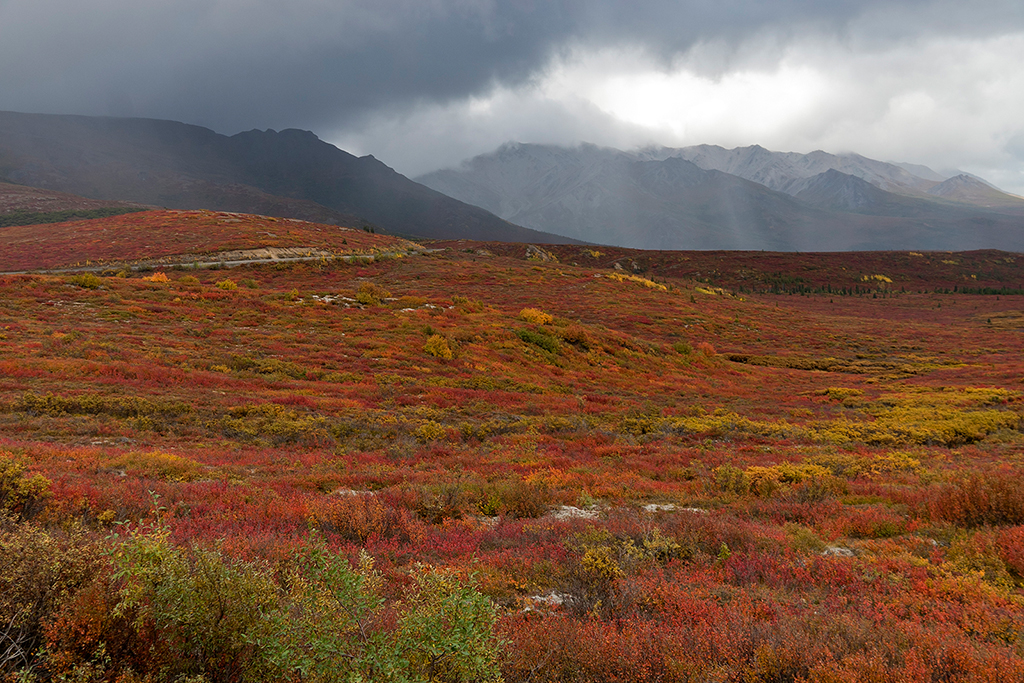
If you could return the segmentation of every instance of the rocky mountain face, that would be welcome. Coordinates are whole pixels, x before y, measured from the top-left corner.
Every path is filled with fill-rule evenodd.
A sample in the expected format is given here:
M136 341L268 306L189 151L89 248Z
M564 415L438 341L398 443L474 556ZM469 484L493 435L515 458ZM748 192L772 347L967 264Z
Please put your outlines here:
M593 242L652 249L764 249L791 250L1024 248L1024 222L1016 212L1024 202L975 180L941 181L922 177L901 166L850 155L776 153L757 146L730 150L708 145L679 149L661 148L629 152L587 145L571 148L513 143L465 162L460 168L438 171L419 177L418 181L441 192L479 206L517 224ZM939 175L921 166L921 173Z
M890 192L906 194L922 194L935 185L935 181L923 178L898 165L874 160L855 154L836 155L817 150L808 154L773 152L757 145L729 150L715 145L699 145L685 148L659 148L646 150L640 153L651 160L677 157L689 160L702 168L723 171L762 184L771 189L793 195L798 194L813 177L831 170L860 178L877 187Z
M114 199L178 209L209 209L254 213L353 226L368 224L395 234L452 239L466 238L547 243L566 240L515 225L485 210L444 195L404 177L371 156L357 158L302 130L251 131L228 137L198 126L159 120L25 114L0 112L0 180L71 193L94 199Z

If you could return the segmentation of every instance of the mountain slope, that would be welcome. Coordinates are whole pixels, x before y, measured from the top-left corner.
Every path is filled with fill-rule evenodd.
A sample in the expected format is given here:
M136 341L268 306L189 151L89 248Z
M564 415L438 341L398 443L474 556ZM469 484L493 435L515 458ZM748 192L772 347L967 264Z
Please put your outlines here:
M640 161L621 151L588 145L573 149L536 145L517 144L504 146L493 154L475 158L459 171L441 171L419 178L426 185L469 202L473 201L511 221L589 241L654 249L709 248L760 248L787 249L802 243L800 228L793 219L800 210L793 199L731 175L705 171L685 160L674 158L658 162Z
M475 206L471 206L413 182L371 157L357 158L303 131L252 131L228 137L204 128L170 121L25 114L0 112L0 176L20 183L70 192L97 199L118 199L182 209L200 208L257 213L348 225L370 222L390 232L438 238L471 238L549 243L559 239L511 224Z
M677 155L658 159L648 153L634 154L585 144L574 148L509 143L492 153L466 161L460 169L433 172L417 179L426 185L468 202L473 202L513 222L598 243L652 249L756 249L791 250L1023 248L1024 224L1019 218L934 198L922 193L914 197L888 192L861 178L831 169L815 175L788 181L796 197L722 171L703 169ZM758 158L767 150L747 149Z
M88 211L111 208L117 209L124 208L140 209L145 207L134 203L91 199L67 193L8 183L0 182L0 215L12 213L50 213L72 211Z
M976 178L966 174L959 174L936 185L928 190L929 195L963 203L968 203L1003 211L1009 210L1018 213L1024 214L1024 199L1003 192Z
M775 152L756 145L729 150L715 145L699 145L683 148L656 148L643 151L644 157L654 160L676 157L686 159L705 169L723 171L764 185L772 189L794 195L802 189L801 181L831 170L836 170L862 179L886 191L914 195L926 193L936 182L922 178L897 165L873 160L856 154L836 155L817 150L808 154Z

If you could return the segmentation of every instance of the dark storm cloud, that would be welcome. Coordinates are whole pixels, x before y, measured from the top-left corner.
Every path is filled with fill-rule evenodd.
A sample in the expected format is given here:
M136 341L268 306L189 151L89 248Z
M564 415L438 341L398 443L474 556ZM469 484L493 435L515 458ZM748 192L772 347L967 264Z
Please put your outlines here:
M862 22L856 40L900 40L913 31L993 32L1021 25L1023 12L1015 2L993 2L966 8L953 3L804 0L631 1L627 0L293 0L289 2L261 0L0 0L0 109L48 112L147 116L197 122L228 133L252 127L338 128L371 112L401 111L426 102L445 102L488 90L496 84L514 87L527 82L564 49L638 44L665 61L699 41L717 41L727 47L766 30L784 38L787 32L819 31L849 40L856 22Z

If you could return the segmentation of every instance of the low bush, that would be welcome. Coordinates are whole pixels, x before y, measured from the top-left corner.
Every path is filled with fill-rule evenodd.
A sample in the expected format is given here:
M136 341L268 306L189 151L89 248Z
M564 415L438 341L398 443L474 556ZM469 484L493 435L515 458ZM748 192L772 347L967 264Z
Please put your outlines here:
M386 299L391 297L391 293L387 290L380 286L370 282L362 282L356 294L356 298L357 302L365 306L373 306L380 305Z
M210 477L210 472L201 464L188 458L165 452L156 451L150 452L132 452L109 461L107 467L113 469L120 469L137 476L160 479L179 482L196 480Z
M515 330L515 334L523 341L538 347L550 353L558 353L560 349L558 340L549 335L531 330L523 329Z
M525 308L520 311L519 316L521 319L527 322L538 325L550 325L554 322L554 318L550 314L546 313L539 309L535 308Z
M429 336L424 346L424 351L430 355L443 360L451 360L455 357L446 337L439 334L434 334Z
M0 673L32 669L41 653L45 621L64 607L69 600L93 579L102 564L99 546L89 541L79 532L60 533L47 531L28 523L17 524L12 517L0 513Z
M1008 471L974 475L939 487L926 503L928 514L937 521L943 521L966 527L976 527L986 525L1024 525L1024 479L1020 473Z
M103 280L97 275L90 273L83 273L72 276L69 276L67 280L70 284L87 289L97 289L102 286Z
M33 518L42 510L49 496L52 482L41 474L27 475L25 464L10 455L0 452L0 515L13 515L16 519L23 520Z

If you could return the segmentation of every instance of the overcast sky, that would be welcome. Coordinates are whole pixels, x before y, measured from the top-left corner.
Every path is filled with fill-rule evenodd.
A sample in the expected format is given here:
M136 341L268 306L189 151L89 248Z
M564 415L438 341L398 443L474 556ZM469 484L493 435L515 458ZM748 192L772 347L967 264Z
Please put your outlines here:
M650 144L760 145L780 151L855 151L874 158L969 170L1010 191L1024 195L1024 3L1020 0L891 0L886 2L835 0L0 0L0 110L167 118L203 125L228 134L255 128L304 128L356 154L372 154L409 176L453 164L509 141L569 144L584 141L624 148Z

